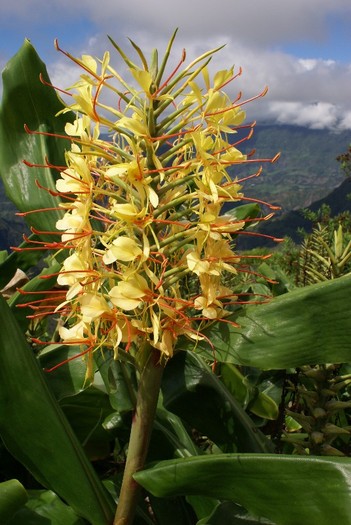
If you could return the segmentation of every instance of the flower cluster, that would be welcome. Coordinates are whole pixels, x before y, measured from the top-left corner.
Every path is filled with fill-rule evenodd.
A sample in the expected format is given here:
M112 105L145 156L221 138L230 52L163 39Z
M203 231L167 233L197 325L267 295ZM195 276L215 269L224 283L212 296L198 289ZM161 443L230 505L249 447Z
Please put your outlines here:
M173 41L173 37L160 64L155 51L149 64L140 49L133 43L141 62L140 67L132 62L116 44L112 42L127 66L132 80L128 82L111 66L109 52L99 61L85 55L80 59L65 54L84 70L77 83L69 89L71 100L64 111L75 111L76 120L66 125L66 134L71 138L71 148L66 153L66 164L56 183L64 214L55 226L61 233L61 247L68 252L56 282L67 290L64 301L55 309L62 319L59 334L64 343L85 345L92 350L103 347L113 348L116 357L120 348L128 351L132 344L139 348L144 341L159 350L165 360L172 356L177 338L182 334L197 341L207 323L226 319L235 300L235 292L223 285L223 274L229 272L236 273L240 258L233 250L232 235L244 228L245 222L221 211L225 203L236 203L243 199L240 182L227 172L229 168L250 161L236 147L250 136L253 124L244 125L245 114L239 97L232 101L223 89L240 74L230 69L217 72L211 81L207 65L216 50L209 51L185 66L185 51L177 67L166 77L165 72ZM235 141L238 128L248 128L247 138ZM189 288L186 283L190 278L198 284Z

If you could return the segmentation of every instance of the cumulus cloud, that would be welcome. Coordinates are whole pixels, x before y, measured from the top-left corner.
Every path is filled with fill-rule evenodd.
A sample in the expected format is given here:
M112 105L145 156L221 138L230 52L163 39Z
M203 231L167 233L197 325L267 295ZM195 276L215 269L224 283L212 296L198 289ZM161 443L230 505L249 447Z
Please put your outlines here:
M315 38L323 38L326 33L326 18L330 12L346 11L350 12L351 7L348 0L333 0L332 6L330 0L294 0L294 2L283 2L279 0L234 0L218 0L214 3L201 0L180 0L176 2L165 0L161 3L157 0L150 0L142 3L138 0L130 0L126 2L117 2L113 0L105 0L103 7L94 0L85 0L84 4L99 21L111 28L118 26L123 29L138 28L142 31L146 26L149 31L155 34L168 34L175 27L179 26L188 37L205 39L209 34L226 35L235 35L240 42L253 43L260 45L278 43L282 40L295 40L302 37Z
M325 102L318 102L310 104L300 102L292 101L290 102L272 102L269 106L269 110L273 119L280 123L288 123L294 125L309 127L313 129L336 128L338 124L338 108L333 104Z
M351 23L351 0L295 0L289 3L278 0L219 0L211 3L200 0L162 0L117 2L113 0L74 0L56 0L53 4L43 0L19 0L0 4L0 16L15 16L28 23L28 16L41 18L43 23L48 14L60 23L64 23L65 17L69 16L71 21L78 20L83 15L93 22L96 32L88 39L80 42L77 49L77 38L70 49L70 40L60 43L74 53L89 53L101 57L108 43L106 34L110 34L125 50L129 46L127 37L131 37L144 49L149 51L156 46L162 52L175 26L180 28L171 59L175 64L185 46L190 60L207 49L226 44L214 60L214 69L226 68L234 64L243 68L243 75L231 85L233 99L240 89L246 98L251 97L260 92L265 86L269 87L268 95L264 99L247 106L250 118L307 126L314 128L351 129L351 104L349 88L351 84L351 65L340 62L333 56L323 57L313 55L303 57L284 51L289 44L292 50L295 43L311 43L325 45L330 37L330 18L340 16ZM75 69L60 56L47 65L54 84L69 86L75 78Z

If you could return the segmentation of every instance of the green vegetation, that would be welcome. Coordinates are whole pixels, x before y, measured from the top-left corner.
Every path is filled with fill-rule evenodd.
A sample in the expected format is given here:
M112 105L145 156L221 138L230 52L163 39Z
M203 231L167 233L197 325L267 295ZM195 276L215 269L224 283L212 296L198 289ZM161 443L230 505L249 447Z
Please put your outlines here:
M247 195L280 205L284 213L294 209L300 209L310 206L312 202L317 201L325 197L345 179L341 166L336 161L337 156L348 147L350 139L349 132L334 133L328 130L314 130L293 126L258 126L252 138L247 144L247 151L254 147L256 151L254 157L261 158L273 158L277 151L282 152L278 163L265 167L263 177L251 179L245 187ZM255 170L251 166L251 172Z
M169 277L169 288L183 291L176 306L163 305L179 332L172 357L165 359L163 375L159 373L160 362L150 359L157 354L146 345L140 357L143 338L151 337L152 329L145 334L141 324L129 322L118 343L119 358L103 338L94 354L78 332L70 339L60 338L82 307L69 312L66 289L57 285L57 275L65 276L65 253L54 225L60 214L55 198L56 169L48 163L44 169L22 164L24 157L36 166L49 161L63 167L72 138L65 142L65 121L73 120L71 112L54 117L64 107L53 90L38 82L39 72L49 85L47 70L28 41L7 67L0 116L0 173L9 196L22 213L45 207L46 212L26 215L34 233L14 253L0 252L0 288L4 288L19 267L27 273L28 281L19 291L12 287L6 297L0 296L0 521L4 525L126 525L134 521L135 525L329 525L333 522L351 525L351 402L350 317L351 261L350 213L334 213L328 205L304 212L304 218L312 227L301 234L299 245L290 239L273 249L263 247L238 252L235 271L226 263L220 296L216 304L223 317L206 319L194 306L189 314L204 330L189 329L182 304L185 297L199 299L202 283L184 267L179 284L172 281L182 262L165 277L166 259L157 259L159 246L153 247L151 261L162 273L159 281L151 271L155 295ZM136 441L140 441L147 461L133 471L130 487L141 492L125 520L113 514L125 501L121 488ZM231 230L233 249L250 230L248 226L258 221L259 207L251 203L232 209L229 224L241 224L242 231ZM309 153L300 146L299 157L306 164L320 158L311 152L324 132L308 133ZM102 336L132 317L131 310L141 311L139 304L113 323L101 316ZM273 157L264 141L265 133L274 137L275 129L262 128L255 143L260 155ZM198 262L216 276L220 269L206 265L233 259L216 253ZM293 135L304 131L288 129L280 134L282 151L294 144ZM97 222L95 256L103 251L103 227ZM128 64L143 85L151 72ZM125 266L114 264L107 278L119 279ZM179 227L178 215L157 230L163 240L169 222ZM57 302L63 303L69 313L64 326ZM285 173L292 164L284 159L274 173ZM154 79L161 81L155 55L151 70ZM256 187L266 201L272 198L260 182ZM336 152L325 148L331 167L340 149ZM146 59L136 44L132 44L145 69ZM86 275L79 271L77 299ZM88 286L97 284L97 273L89 275ZM125 194L120 190L115 201L123 206ZM107 160L110 153L104 141L101 151ZM52 191L38 192L36 181ZM151 437L143 427L146 413ZM88 328L99 330L91 316ZM84 57L85 72L91 65L89 57ZM184 221L183 201L177 211ZM148 100L152 100L151 88L146 81ZM146 312L153 312L151 294ZM33 133L26 133L22 124L26 122ZM119 96L129 101L125 87ZM100 187L99 204L106 198ZM138 432L129 436L139 419ZM180 249L189 250L190 239ZM105 258L103 271L110 263Z

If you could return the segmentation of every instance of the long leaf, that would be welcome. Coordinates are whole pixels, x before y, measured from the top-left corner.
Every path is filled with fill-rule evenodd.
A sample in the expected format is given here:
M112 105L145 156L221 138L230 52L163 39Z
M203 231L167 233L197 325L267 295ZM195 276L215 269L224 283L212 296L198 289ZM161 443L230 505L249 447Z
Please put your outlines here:
M8 62L3 72L3 96L0 111L0 172L7 195L21 212L39 209L57 207L59 200L47 191L38 189L36 180L45 188L55 190L54 182L58 175L56 170L48 168L31 168L24 164L24 160L34 164L44 165L46 161L53 165L62 165L64 160L64 151L69 148L69 141L44 134L64 135L65 122L74 120L73 113L67 113L56 118L55 115L64 107L53 88L44 85L40 80L40 75L46 83L50 83L46 68L29 41L25 41L18 53ZM55 231L55 223L62 213L56 210L28 215L26 221L39 230ZM25 125L36 134L30 134L24 129Z
M343 458L299 457L276 455L250 454L225 454L217 456L200 456L177 460L160 462L153 467L135 474L136 481L157 497L167 497L188 494L198 494L232 501L244 507L256 516L265 517L280 525L328 525L335 523L346 525L351 525L351 460Z
M198 349L201 354L213 360L213 351L217 360L221 362L230 362L265 369L282 369L310 364L350 362L351 325L350 320L351 294L351 275L330 281L298 289L273 299L270 303L247 308L246 316L236 320L241 327L235 328L229 324L224 324L209 331L205 334L211 341L213 349L203 342L199 342Z
M47 385L42 373L14 317L5 300L0 295L0 316L1 322L0 335L0 434L7 448L38 480L43 486L51 489L66 501L80 515L87 518L95 525L105 525L110 523L113 512L110 502L102 485L85 455L81 446Z
M181 352L168 363L164 374L162 386L163 398L165 407L179 416L194 428L214 441L224 451L258 452L271 452L271 444L265 436L256 427L250 417L240 404L200 357L190 352Z

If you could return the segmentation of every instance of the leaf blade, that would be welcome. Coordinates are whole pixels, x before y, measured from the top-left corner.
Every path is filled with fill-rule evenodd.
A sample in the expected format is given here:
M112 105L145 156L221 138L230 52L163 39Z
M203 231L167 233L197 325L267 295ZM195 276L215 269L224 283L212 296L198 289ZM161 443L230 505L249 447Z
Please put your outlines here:
M157 497L167 497L185 494L199 494L234 501L256 515L265 517L281 525L329 525L334 522L351 525L351 461L345 458L298 457L264 454L225 454L216 456L200 456L178 460L160 462L153 467L135 474L135 480Z
M351 325L349 320L351 276L349 275L334 280L297 289L273 299L267 304L248 307L245 316L236 319L240 327L236 328L227 323L207 331L206 335L215 349L216 360L220 362L230 362L241 365L255 367L265 370L272 369L284 369L308 364L337 363L348 362L350 358ZM209 359L213 359L213 349L203 341L198 344L198 353Z
M0 433L7 448L44 486L54 491L70 504L73 509L96 525L107 525L112 518L113 510L110 501L99 479L85 455L81 446L49 389L37 362L5 300L0 295L0 316L1 320L0 339L0 404L2 408L0 415Z

